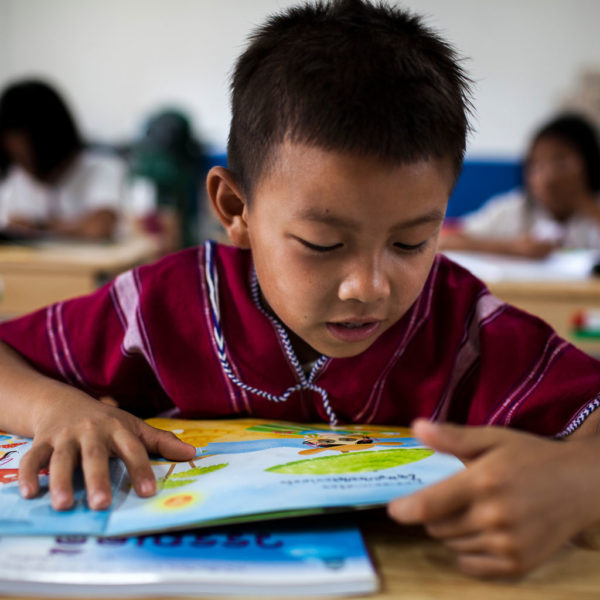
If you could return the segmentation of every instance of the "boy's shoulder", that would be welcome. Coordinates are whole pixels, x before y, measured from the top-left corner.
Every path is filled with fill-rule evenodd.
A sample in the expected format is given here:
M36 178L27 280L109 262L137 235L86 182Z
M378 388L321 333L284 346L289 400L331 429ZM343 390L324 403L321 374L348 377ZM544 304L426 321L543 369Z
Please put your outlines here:
M183 291L190 286L197 291L198 285L203 286L210 279L226 281L225 287L230 287L235 281L246 282L248 278L252 262L250 251L207 240L203 245L184 249L167 255L154 262L138 267L136 276L141 286L149 291L154 290L164 295L166 290Z
M187 248L170 253L153 262L141 266L140 270L156 272L165 272L176 271L188 268L191 266L205 265L209 261L216 261L220 266L247 265L250 257L250 252L236 247L209 240L204 243L204 244ZM206 256L208 252L212 253L210 257Z
M474 319L480 320L492 314L506 313L507 306L505 302L498 298L490 291L485 283L466 269L449 258L442 254L438 254L430 275L431 283L429 287L431 314L433 319L443 332L456 325L462 326ZM508 312L512 313L518 310L511 307Z
M445 255L440 253L436 257L432 271L432 275L435 277L433 294L443 292L452 298L469 297L488 291L485 283L468 270Z
M431 315L444 336L453 326L463 327L475 323L482 327L490 325L497 335L506 339L522 339L528 335L532 338L538 336L542 347L551 336L557 337L551 326L535 315L506 302L490 291L485 283L465 268L444 255L439 253L434 264L435 273L431 288Z
M190 268L197 264L200 258L202 251L202 247L191 247L167 254L152 262L144 264L137 268L142 278L162 276L168 277Z

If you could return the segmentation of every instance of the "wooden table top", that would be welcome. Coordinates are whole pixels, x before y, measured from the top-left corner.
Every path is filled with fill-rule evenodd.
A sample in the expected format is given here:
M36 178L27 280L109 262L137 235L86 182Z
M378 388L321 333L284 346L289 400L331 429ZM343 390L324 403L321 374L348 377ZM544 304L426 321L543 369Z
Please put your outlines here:
M409 528L400 526L380 514L362 516L362 527L381 581L381 589L377 594L363 597L373 600L490 600L589 600L600 598L600 530L591 531L562 549L551 559L520 580L508 581L474 579L460 573L454 565L452 553L440 542L429 538L422 528Z

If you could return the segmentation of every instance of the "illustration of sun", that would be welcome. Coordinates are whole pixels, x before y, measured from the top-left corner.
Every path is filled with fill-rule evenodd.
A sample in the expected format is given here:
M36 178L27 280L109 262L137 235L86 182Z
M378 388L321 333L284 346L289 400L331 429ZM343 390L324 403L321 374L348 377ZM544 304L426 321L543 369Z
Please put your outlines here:
M173 512L189 508L194 505L198 504L204 500L204 494L196 492L181 492L159 496L152 504L152 509L162 512Z

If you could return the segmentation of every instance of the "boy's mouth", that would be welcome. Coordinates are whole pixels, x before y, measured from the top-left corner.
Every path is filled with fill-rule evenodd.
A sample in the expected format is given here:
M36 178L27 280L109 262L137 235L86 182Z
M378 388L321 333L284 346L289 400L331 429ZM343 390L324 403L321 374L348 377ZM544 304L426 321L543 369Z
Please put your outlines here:
M327 329L333 336L342 341L347 342L358 342L366 340L374 334L380 327L382 321L374 320L369 321L351 321L327 322Z

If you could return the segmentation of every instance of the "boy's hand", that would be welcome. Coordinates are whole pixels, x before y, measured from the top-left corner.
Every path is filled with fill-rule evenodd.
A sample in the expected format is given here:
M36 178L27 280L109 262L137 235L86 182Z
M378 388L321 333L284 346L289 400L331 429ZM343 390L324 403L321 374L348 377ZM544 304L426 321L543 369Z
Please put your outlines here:
M108 508L111 502L111 487L109 477L109 457L116 456L123 460L129 473L133 487L139 496L152 496L156 490L155 478L149 462L148 452L159 455L171 460L191 460L195 454L195 448L179 440L174 434L151 427L138 418L122 410L99 402L72 387L67 390L62 398L45 403L39 417L34 415L34 440L31 450L21 459L19 471L19 484L22 497L33 498L39 492L38 471L49 464L51 502L54 509L61 510L70 508L73 503L73 475L76 467L80 462L83 471L89 507L98 510Z
M390 516L403 524L423 524L430 535L441 540L456 553L459 568L466 573L478 576L512 576L521 575L543 561L575 534L600 518L598 503L600 484L597 462L600 440L596 437L560 442L502 428L440 425L420 420L413 425L413 431L425 444L443 452L454 454L469 463L465 470L441 482L412 495L394 500L387 506Z

